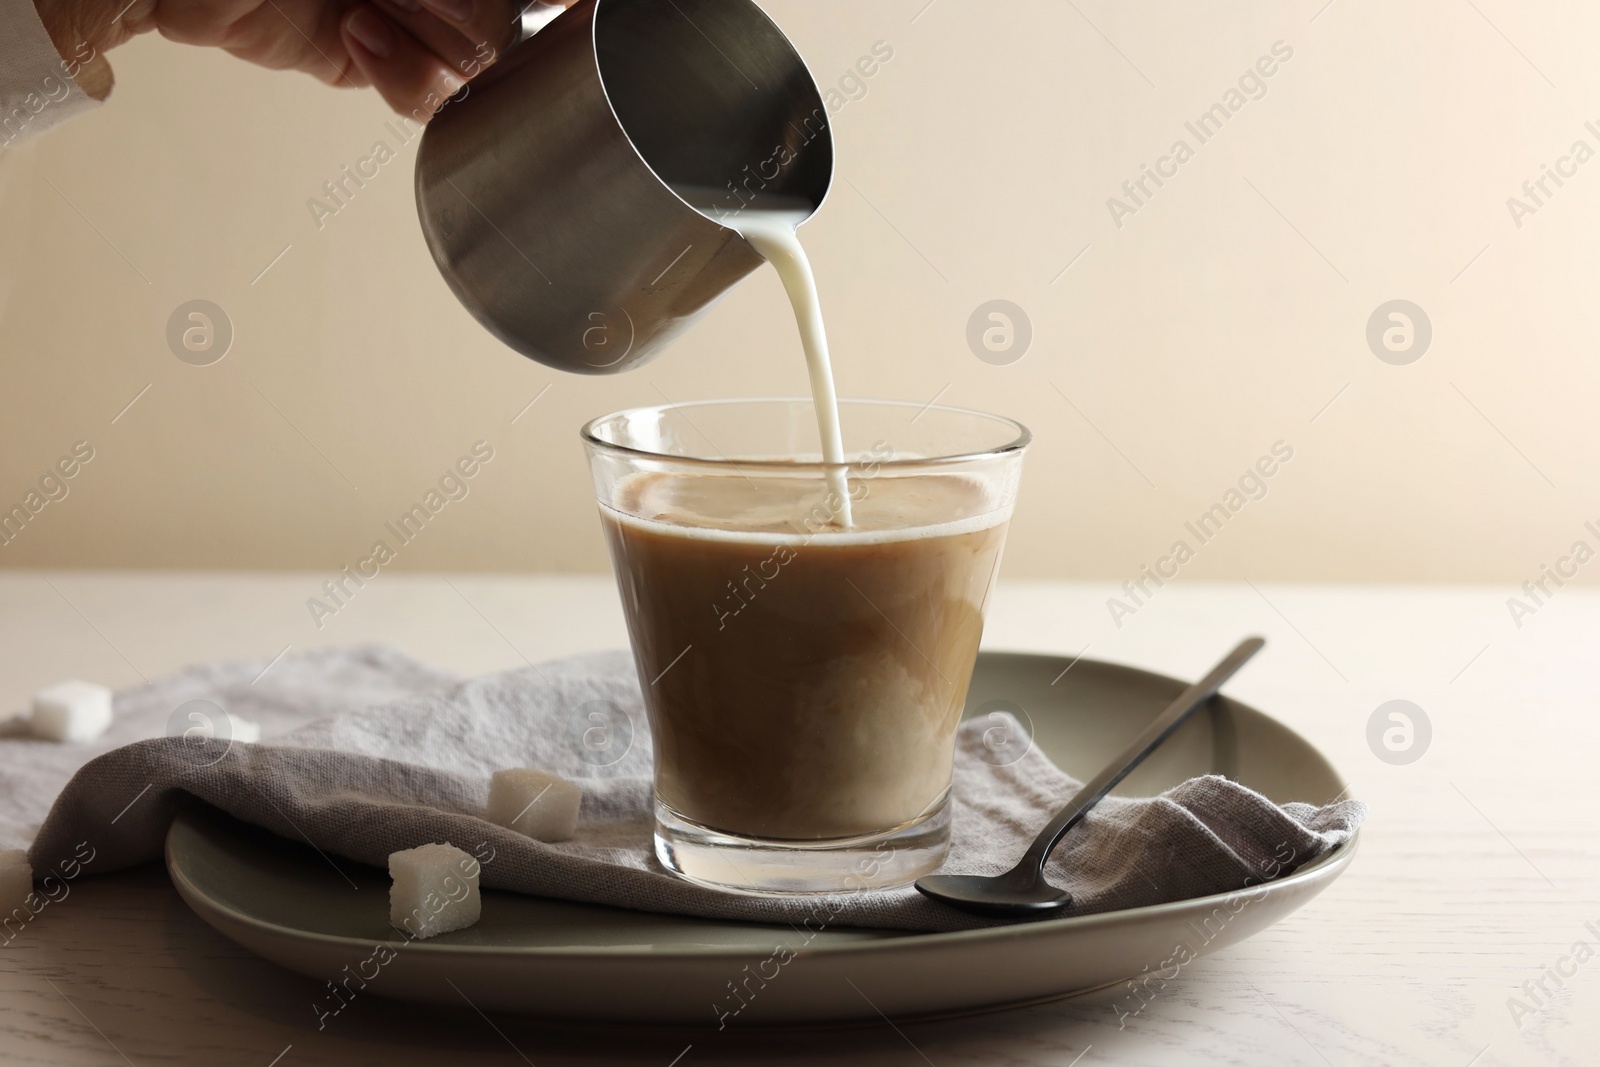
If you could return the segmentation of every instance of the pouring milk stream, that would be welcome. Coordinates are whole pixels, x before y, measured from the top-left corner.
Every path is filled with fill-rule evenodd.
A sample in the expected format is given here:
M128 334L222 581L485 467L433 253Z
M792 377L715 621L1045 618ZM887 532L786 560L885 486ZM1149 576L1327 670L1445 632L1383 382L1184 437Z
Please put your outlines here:
M784 204L781 199L767 198L772 206L746 207L727 213L712 205L728 197L724 192L677 189L695 209L736 231L777 270L794 310L807 365L824 462L830 466L826 475L830 489L841 501L836 514L844 527L853 525L837 399L825 326L813 270L798 237L798 228L812 213L812 208L804 203Z

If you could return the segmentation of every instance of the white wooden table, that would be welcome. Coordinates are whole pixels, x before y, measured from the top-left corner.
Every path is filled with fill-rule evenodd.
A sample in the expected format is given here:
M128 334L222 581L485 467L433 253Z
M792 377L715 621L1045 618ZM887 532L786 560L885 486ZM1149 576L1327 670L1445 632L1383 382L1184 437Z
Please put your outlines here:
M1331 890L1274 930L1194 964L1122 1029L1109 993L964 1020L801 1033L588 1031L361 999L326 1033L315 1027L313 982L257 959L204 926L177 898L159 867L78 881L71 895L0 952L0 1064L406 1065L607 1062L661 1066L770 1060L851 1064L1305 1064L1401 1063L1461 1067L1521 1063L1600 1064L1600 960L1569 956L1575 941L1600 951L1600 834L1594 827L1600 769L1600 597L1567 587L1517 629L1504 603L1511 590L1173 584L1116 628L1105 605L1110 585L1025 583L1002 587L991 612L988 647L1088 655L1192 677L1247 631L1266 634L1271 646L1229 689L1321 745L1375 811L1354 866ZM319 632L304 605L326 575L41 574L0 573L0 713L22 709L31 690L72 675L124 687L199 660L272 656L284 648L383 640L440 667L475 673L624 642L619 606L608 578L413 577L386 572ZM1411 765L1390 766L1368 750L1366 723L1379 704L1400 697L1422 706L1434 727L1430 749ZM1514 1020L1509 997L1531 1009Z

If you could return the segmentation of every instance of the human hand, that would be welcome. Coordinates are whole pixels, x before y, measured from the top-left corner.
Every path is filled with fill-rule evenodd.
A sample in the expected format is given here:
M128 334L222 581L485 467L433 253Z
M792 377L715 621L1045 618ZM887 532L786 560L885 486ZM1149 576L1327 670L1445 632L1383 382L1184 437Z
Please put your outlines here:
M332 86L374 87L396 111L422 123L514 41L521 8L514 0L104 0L35 0L39 14L75 80L89 95L103 99L110 90L113 76L103 53L151 29L178 43L219 47L240 58L268 68L304 71Z

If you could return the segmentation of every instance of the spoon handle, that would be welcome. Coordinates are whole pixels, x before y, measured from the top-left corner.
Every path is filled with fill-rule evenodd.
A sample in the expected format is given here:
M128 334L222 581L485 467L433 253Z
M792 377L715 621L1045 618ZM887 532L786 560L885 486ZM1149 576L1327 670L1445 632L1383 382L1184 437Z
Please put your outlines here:
M1062 838L1095 805L1196 711L1217 694L1221 687L1265 645L1264 639L1252 636L1241 643L1205 677L1187 688L1130 744L1126 750L1080 790L1035 839L1016 869L1017 873L1028 872L1037 874Z

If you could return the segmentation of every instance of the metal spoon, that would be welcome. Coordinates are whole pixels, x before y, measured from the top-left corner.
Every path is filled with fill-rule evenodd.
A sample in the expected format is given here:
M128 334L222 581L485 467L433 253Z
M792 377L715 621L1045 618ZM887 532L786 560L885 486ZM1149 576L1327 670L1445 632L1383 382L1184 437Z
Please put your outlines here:
M1204 678L1184 690L1155 721L1134 740L1123 753L1080 790L1035 839L1019 863L1011 871L995 876L957 875L931 875L917 880L914 887L926 896L972 912L999 917L1040 917L1070 906L1071 894L1049 884L1044 877L1044 864L1064 836L1084 815L1211 698L1266 643L1260 636L1246 639Z

